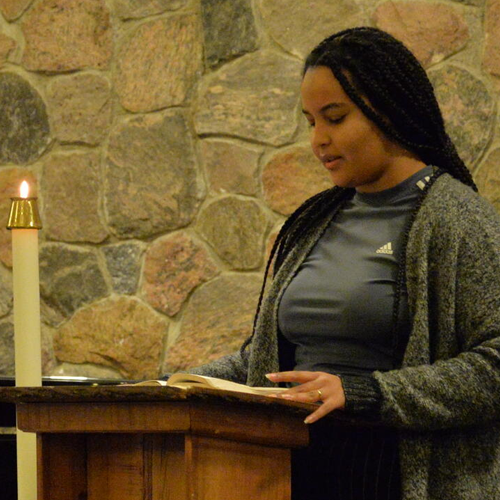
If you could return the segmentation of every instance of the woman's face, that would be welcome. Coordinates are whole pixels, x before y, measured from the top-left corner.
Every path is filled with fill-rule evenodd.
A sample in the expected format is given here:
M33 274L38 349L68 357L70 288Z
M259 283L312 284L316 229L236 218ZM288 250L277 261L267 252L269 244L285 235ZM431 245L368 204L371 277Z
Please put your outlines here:
M302 81L301 89L303 112L311 127L311 134L310 138L313 151L329 172L335 185L354 188L362 192L375 192L390 188L400 183L424 165L419 162L419 168L409 173L403 164L408 164L409 153L385 137L379 129L361 111L349 98L329 68L320 66L307 70Z

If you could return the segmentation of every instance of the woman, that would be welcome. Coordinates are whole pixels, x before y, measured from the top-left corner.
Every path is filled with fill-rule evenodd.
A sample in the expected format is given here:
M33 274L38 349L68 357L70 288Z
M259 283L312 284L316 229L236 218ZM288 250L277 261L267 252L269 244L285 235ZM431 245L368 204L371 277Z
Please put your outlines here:
M288 382L292 388L281 397L296 401L318 402L320 407L305 420L311 425L311 448L295 455L293 472L293 498L358 499L500 499L500 246L500 220L494 209L477 195L474 183L446 132L431 84L416 58L395 38L375 28L356 28L335 34L318 45L306 60L301 88L303 112L311 127L311 149L329 171L336 186L309 199L286 221L275 243L265 276L274 262L274 278L260 298L253 334L238 353L191 371L258 386ZM322 417L337 409L377 423L373 429L334 430Z

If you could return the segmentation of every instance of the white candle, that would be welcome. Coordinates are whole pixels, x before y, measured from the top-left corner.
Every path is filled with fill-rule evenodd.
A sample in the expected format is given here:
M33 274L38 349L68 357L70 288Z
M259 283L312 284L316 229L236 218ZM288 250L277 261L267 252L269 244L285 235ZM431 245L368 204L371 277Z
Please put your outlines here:
M12 231L13 285L14 313L15 369L16 386L41 386L41 345L40 322L39 273L38 248L38 233L39 221L34 220L32 211L34 206L36 213L36 199L28 198L28 185L24 180L21 190L21 199L13 199L11 214L15 213L8 226ZM18 429L17 438L18 500L37 500L36 438L34 433L24 433Z

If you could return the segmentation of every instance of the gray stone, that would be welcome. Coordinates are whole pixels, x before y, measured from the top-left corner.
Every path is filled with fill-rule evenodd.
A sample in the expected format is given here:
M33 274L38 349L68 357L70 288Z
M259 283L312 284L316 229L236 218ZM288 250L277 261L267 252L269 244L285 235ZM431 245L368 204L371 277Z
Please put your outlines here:
M0 32L0 69L8 59L10 55L17 46L16 41L11 38L7 36Z
M118 294L135 294L140 275L141 262L140 258L143 252L143 248L141 244L134 242L127 242L106 246L102 248L103 252L111 279L113 291Z
M495 117L495 103L483 82L478 79L466 70L455 66L450 65L438 70L429 72L429 76L434 87L445 119L448 133L457 147L459 153L464 161L469 167L473 168L481 158L492 136Z
M45 105L37 91L23 78L14 73L0 73L0 163L9 163L22 164L31 162L41 156L49 144L50 134L48 118Z
M187 225L193 218L204 194L198 178L198 171L195 160L191 136L183 113L177 109L145 116L135 117L120 124L112 131L109 143L106 176L106 207L111 228L119 238L143 238Z
M257 49L257 34L250 0L201 0L201 9L203 22L205 43L205 59L208 67L215 67L234 58Z
M200 214L198 227L200 232L209 243L217 254L233 268L243 270L254 269L262 264L263 242L267 226L266 216L259 204L252 200L242 200L235 197L225 197L210 204Z
M190 14L182 14L141 24L124 42L117 56L117 66L114 82L114 87L124 108L135 112L147 112L182 104L186 99L189 92L202 70L201 22L197 16Z
M14 341L14 327L12 321L8 320L0 321L0 375L7 376L15 376L15 364Z
M162 372L167 373L183 370L209 362L238 350L243 342L251 333L254 315L261 284L261 277L253 275L223 275L198 289L191 298L182 320L180 334L173 344L168 348Z
M58 361L82 364L89 363L111 368L118 371L122 377L135 379L158 378L162 348L168 332L168 321L156 313L150 308L135 298L123 297L113 297L80 310L66 323L58 331L54 338L54 348Z
M42 364L42 375L51 375L56 366L56 359L54 354L52 338L53 338L53 329L47 325L43 323L41 325L41 334Z
M15 376L15 334L14 325L12 319L6 319L0 322L0 375L7 376ZM42 374L48 375L53 368L55 359L53 355L50 336L42 324L41 341L41 356Z
M26 44L22 61L25 68L35 71L63 72L86 68L104 69L108 67L113 51L113 36L109 13L105 4L105 0L39 0L23 18L22 29Z
M258 162L263 149L221 140L214 140L208 139L201 142L200 147L201 153L201 157L203 161L211 190L217 193L234 193L246 195L256 195L259 187L258 176Z
M102 182L100 178L99 169L100 156L94 152L89 153L61 153L51 155L45 162L43 172L42 186L44 195L44 227L47 238L58 241L100 243L107 237L108 233L99 215L99 193Z
M118 370L108 367L87 363L78 364L74 363L63 362L54 369L52 374L56 376L82 376L91 378L106 379L123 379L123 377Z
M289 52L303 58L322 40L335 32L358 25L365 24L363 13L359 7L357 1L347 0L310 0L306 2L302 1L278 0L258 0L263 20L268 32L276 42Z
M205 79L200 86L198 104L195 114L195 126L198 134L221 134L240 137L277 146L291 141L297 127L296 116L301 69L301 64L297 61L280 56L268 51L248 54L224 66L214 75Z
M111 124L112 103L110 82L103 76L91 73L86 73L74 75L63 76L52 81L49 85L47 91L48 104L51 110L51 118L55 137L62 143L82 143L92 145L97 145L104 139L108 132Z
M486 0L451 0L451 1L462 4L473 6L482 6L484 5Z
M64 322L66 318L61 311L56 309L50 304L45 301L43 296L42 298L41 296L40 305L42 322L48 327L55 328Z
M84 305L89 304L108 295L107 286L95 252L91 250L75 248L56 243L43 244L40 253L40 286L42 298L65 317L71 316L76 310Z
M12 284L12 276L4 267L0 265L0 317L6 316L10 312L12 308L13 297Z
M490 153L474 174L474 178L479 190L480 194L486 198L489 202L493 204L500 214L500 148L496 148Z
M186 5L187 0L111 0L113 10L120 19L133 19L142 18L163 13L167 11L174 11Z

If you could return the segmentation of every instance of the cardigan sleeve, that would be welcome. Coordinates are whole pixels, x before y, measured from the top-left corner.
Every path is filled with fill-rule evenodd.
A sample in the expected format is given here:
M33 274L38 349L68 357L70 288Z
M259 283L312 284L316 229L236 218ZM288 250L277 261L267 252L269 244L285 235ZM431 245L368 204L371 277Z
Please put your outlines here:
M339 375L344 392L345 400L345 412L376 420L380 420L381 394L378 384L372 375L367 375L359 376L355 375Z
M412 335L428 336L420 343L422 350L429 349L429 361L387 372L375 372L372 376L380 395L380 419L385 423L399 427L420 430L427 430L484 425L500 419L500 223L492 210L465 214L455 231L458 236L438 246L440 251L424 256L427 281L421 277L418 287L421 293L416 302L417 307L428 312L415 320ZM367 396L360 390L358 395L354 391L350 404L355 410ZM446 276L442 280L431 275ZM434 241L440 235L434 234Z
M240 350L234 353L222 357L214 361L188 370L189 373L219 378L243 384L245 384L247 379L248 365L248 349L244 350ZM163 378L168 379L169 375L165 375Z

